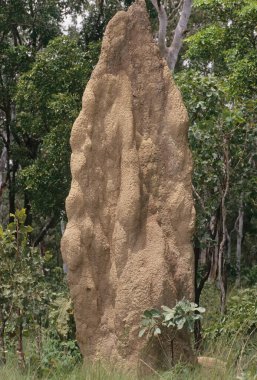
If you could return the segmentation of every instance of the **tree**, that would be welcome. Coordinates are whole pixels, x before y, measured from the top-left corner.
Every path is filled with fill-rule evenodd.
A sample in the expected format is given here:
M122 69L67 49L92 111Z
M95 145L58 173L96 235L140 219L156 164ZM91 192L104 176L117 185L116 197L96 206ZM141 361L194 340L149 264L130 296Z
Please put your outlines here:
M214 280L218 280L221 292L221 311L226 312L226 280L228 269L235 265L235 255L231 249L237 251L237 262L236 266L238 281L240 277L241 259L241 250L243 239L243 219L253 220L257 210L254 201L256 194L256 177L256 91L257 87L256 76L256 35L257 7L255 2L249 0L239 1L196 0L194 4L199 26L193 34L186 39L186 47L183 57L185 65L176 77L182 91L191 118L190 140L195 162L194 180L194 192L197 210L197 228L195 240L195 250L205 262L202 275L197 284L196 294L199 302L204 282L210 277ZM237 249L233 233L237 232Z
M89 78L99 52L99 43L89 44L88 49L85 53L80 47L77 40L64 36L52 40L42 52L38 53L30 71L22 75L18 84L16 97L17 109L17 122L15 131L22 145L15 145L14 152L14 157L20 157L21 170L19 176L21 189L25 189L31 202L33 212L37 217L37 221L41 216L45 219L49 229L55 225L64 209L64 202L70 186L70 170L69 166L70 154L69 138L72 124L80 110L81 99L86 82ZM37 245L40 240L36 239ZM48 232L45 227L44 232Z
M49 0L42 2L35 1L17 0L7 1L1 0L0 37L1 44L0 53L0 128L2 141L1 148L2 148L1 163L1 190L8 186L9 196L9 211L15 213L16 179L16 174L19 168L19 161L12 156L12 144L14 140L19 145L19 140L13 131L16 121L16 110L14 98L16 90L17 80L22 73L28 70L35 57L36 52L46 46L49 40L60 33L59 27L62 15L61 11L60 2Z
M0 313L0 322L1 326L0 335L0 351L1 355L0 359L4 364L6 361L6 336L12 333L17 348L16 350L20 367L25 367L25 360L23 344L23 335L25 327L29 325L32 331L40 316L46 312L46 303L48 299L48 290L45 284L46 281L44 277L43 266L44 262L40 255L32 248L28 244L28 236L33 229L29 226L25 226L26 214L24 209L18 211L12 216L14 221L8 224L5 230L0 225L0 255L2 263L0 273L0 298L1 302Z

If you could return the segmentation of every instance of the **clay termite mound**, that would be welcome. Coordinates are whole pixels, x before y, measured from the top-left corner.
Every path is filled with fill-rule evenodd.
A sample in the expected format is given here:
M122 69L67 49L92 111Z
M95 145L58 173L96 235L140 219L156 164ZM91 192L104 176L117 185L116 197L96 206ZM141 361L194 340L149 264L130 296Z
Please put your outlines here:
M147 12L143 1L139 0L131 6L127 12L118 12L108 25L103 41L100 59L87 85L83 98L82 110L73 127L71 137L72 156L71 161L72 182L70 192L66 203L68 222L62 241L62 252L64 260L68 267L68 279L74 307L78 341L84 358L109 360L127 367L135 367L139 362L155 369L165 365L170 354L170 348L149 342L138 338L140 320L143 310L164 305L173 307L176 301L184 298L193 300L193 254L191 241L195 217L191 189L192 162L187 140L188 118L180 93L175 85L170 71L162 58L152 36ZM174 347L174 359L194 360L188 335L182 331L176 337Z

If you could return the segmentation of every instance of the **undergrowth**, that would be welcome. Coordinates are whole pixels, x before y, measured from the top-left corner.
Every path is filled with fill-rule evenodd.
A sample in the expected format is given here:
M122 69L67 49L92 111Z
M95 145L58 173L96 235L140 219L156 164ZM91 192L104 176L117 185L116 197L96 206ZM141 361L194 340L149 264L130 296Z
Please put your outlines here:
M191 366L179 363L174 366L170 371L158 373L154 372L145 379L150 380L158 379L169 380L257 380L257 320L256 287L241 289L231 289L228 301L228 313L224 316L220 316L218 292L213 285L207 284L202 297L202 305L206 307L206 313L204 317L203 330L204 337L203 344L197 355L214 358L223 361L215 363L214 368L207 368L197 365ZM10 353L6 365L0 367L0 380L35 380L39 379L52 380L145 380L142 376L138 377L136 373L124 373L109 364L99 363L82 365L80 354L74 340L59 340L50 335L43 340L40 360L35 360L33 354L36 349L30 338L25 345L27 361L26 370L20 371L15 354Z

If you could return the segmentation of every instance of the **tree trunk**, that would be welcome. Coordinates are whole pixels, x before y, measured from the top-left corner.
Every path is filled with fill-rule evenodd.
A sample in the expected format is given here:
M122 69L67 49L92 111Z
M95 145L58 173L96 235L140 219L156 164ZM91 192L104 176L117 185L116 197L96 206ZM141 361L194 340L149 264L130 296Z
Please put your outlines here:
M5 112L6 120L5 124L6 130L6 142L5 144L7 152L6 164L7 168L7 173L6 180L8 181L9 199L9 212L14 214L16 209L15 205L16 189L16 174L19 165L17 161L12 160L11 153L11 144L12 140L11 127L12 123L15 122L16 117L15 108L10 102L6 108ZM13 217L9 217L9 222L13 221Z
M221 314L225 314L226 310L226 302L227 284L226 271L225 252L226 238L226 234L223 233L223 235L221 243L219 247L218 266L218 279L220 290L220 308Z
M18 340L17 349L18 363L20 368L23 369L25 368L25 356L23 346L23 329L22 322L19 322L18 325ZM20 317L20 310L18 310L18 314Z
M243 197L241 196L239 209L238 214L238 224L236 228L237 234L237 239L236 258L236 286L240 286L241 280L241 263L242 249L243 229L244 216L243 203Z
M197 248L194 249L195 255L195 302L199 307L200 305L200 300L201 294L205 284L209 277L211 268L211 260L212 252L214 247L209 246L207 249L206 260L206 267L205 272L198 284L197 281L197 273L199 262L201 252L200 248L195 247ZM202 342L201 325L201 320L199 319L195 321L194 330L195 346L196 350L200 348Z
M229 154L228 141L225 135L223 141L223 150L224 164L225 178L221 204L222 233L222 239L219 247L218 266L218 280L220 288L220 310L223 315L226 311L226 302L227 284L226 261L225 252L227 240L227 227L226 223L227 221L226 198L228 193L229 187L230 172L229 169Z
M35 240L33 244L34 247L38 246L39 244L43 239L47 233L49 229L54 227L56 223L56 219L55 216L53 216L42 229L39 234L37 238Z
M151 0L152 3L156 10L158 14L159 24L158 43L162 56L165 58L170 69L173 71L177 62L179 53L181 49L183 43L184 35L187 29L189 18L191 14L193 0L184 0L178 23L176 27L171 45L167 48L166 41L167 28L168 22L168 18L164 6L160 4L160 1L155 0Z
M7 151L6 146L4 146L1 154L0 161L0 200L1 202L1 198L3 191L3 190L6 185L6 172L5 174L7 163Z
M215 237L215 244L211 257L211 266L209 280L210 278L211 282L215 282L217 278L218 274L218 268L219 264L218 260L219 256L220 235L220 219L218 222L218 226Z
M1 310L0 311L0 347L0 365L2 365L6 364L6 358L5 341L5 326L6 322L3 316L3 314Z
M24 207L26 211L26 216L25 225L27 226L31 226L32 224L32 220L31 207L29 197L27 191L25 191L24 194Z
M187 27L192 8L192 0L184 0L182 9L177 27L176 27L172 43L168 50L168 55L167 60L169 68L173 71L177 62L178 58L178 55L181 49L183 42L184 35L187 29Z
M16 173L18 169L18 163L17 161L13 161L11 169L9 166L9 213L15 214L16 208L15 200L16 196ZM10 215L10 222L14 220L13 219Z
M206 282L209 278L211 271L213 267L212 265L215 255L215 251L216 247L211 243L209 243L206 249L205 256L205 272L199 282L199 284L197 280L197 274L200 260L202 251L201 253L200 242L196 236L194 242L195 266L195 303L200 307L200 299L202 291ZM215 213L211 218L210 222L208 226L208 232L210 237L213 242L218 233L219 222L220 210L219 206ZM201 321L196 319L194 327L195 348L198 349L200 348L202 340L201 327ZM199 195L193 187L193 191L196 197L200 203L204 211L206 209L203 202Z

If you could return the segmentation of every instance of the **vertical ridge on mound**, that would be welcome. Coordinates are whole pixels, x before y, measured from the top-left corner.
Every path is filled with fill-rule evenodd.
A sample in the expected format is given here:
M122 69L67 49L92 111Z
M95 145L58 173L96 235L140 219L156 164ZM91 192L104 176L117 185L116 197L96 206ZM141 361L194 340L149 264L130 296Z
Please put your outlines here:
M82 110L73 127L71 137L72 156L71 161L72 185L66 204L68 223L62 242L62 253L69 270L68 276L74 307L78 341L84 357L110 359L127 366L135 366L140 358L153 367L161 365L157 348L146 349L144 340L138 338L139 322L144 310L151 307L172 306L183 297L193 299L193 256L191 240L195 217L191 189L191 156L187 141L188 117L179 92L175 85L169 70L152 38L146 9L143 1L138 1L131 6L127 12L118 12L108 25L103 41L100 58L83 95ZM175 356L190 359L192 355L188 338L184 332L177 336Z

